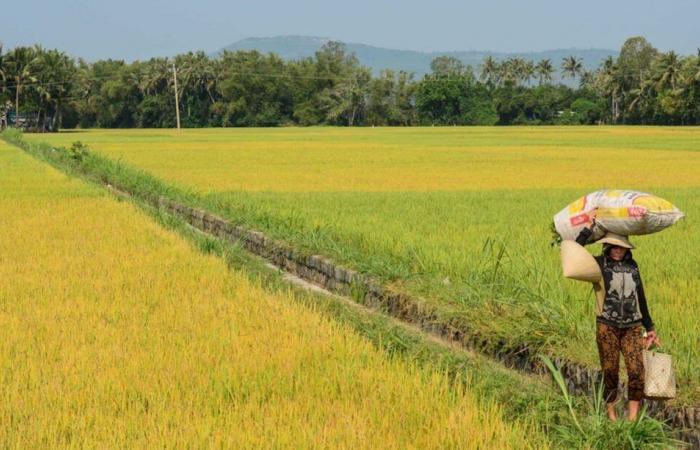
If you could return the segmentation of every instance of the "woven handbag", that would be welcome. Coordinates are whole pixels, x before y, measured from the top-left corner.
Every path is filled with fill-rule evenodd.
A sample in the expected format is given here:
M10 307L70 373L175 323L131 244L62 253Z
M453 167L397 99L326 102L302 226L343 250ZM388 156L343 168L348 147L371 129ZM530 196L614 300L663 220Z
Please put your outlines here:
M644 350L643 354L645 381L644 393L647 398L651 399L664 400L671 399L676 397L676 383L672 365L672 359L671 355L648 350Z

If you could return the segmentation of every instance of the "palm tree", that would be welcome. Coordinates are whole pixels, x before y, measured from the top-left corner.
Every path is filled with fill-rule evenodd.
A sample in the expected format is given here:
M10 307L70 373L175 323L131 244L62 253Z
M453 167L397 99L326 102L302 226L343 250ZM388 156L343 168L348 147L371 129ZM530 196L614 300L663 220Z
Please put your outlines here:
M621 104L623 103L625 80L624 74L613 60L612 57L608 57L604 63L604 72L606 76L607 86L607 90L611 99L612 118L614 123L616 123L622 114Z
M580 75L580 79L579 86L581 88L588 87L592 85L594 81L595 72L589 71L583 69Z
M47 57L46 52L40 45L35 45L33 50L36 61L35 67L32 76L32 83L34 83L30 90L36 102L36 113L37 127L40 125L39 120L42 114L46 114L46 110L53 101L53 97L51 89L56 82L53 71L54 67L46 65L51 62Z
M15 94L15 114L19 114L19 102L21 89L25 84L35 82L36 78L33 73L38 62L38 59L34 48L29 47L16 47L7 56L7 62L6 77L10 79L14 82Z
M609 99L611 107L611 122L616 123L621 113L621 106L623 91L624 79L615 61L611 56L604 60L599 69L592 73L590 85L601 97Z
M218 59L214 59L209 61L208 67L207 71L211 74L207 79L205 85L205 89L210 97L211 102L214 103L217 101L218 93L217 87L220 80L222 76L223 71L221 61Z
M37 50L40 59L37 89L40 99L43 103L42 108L45 115L50 113L52 121L50 128L55 130L62 125L62 103L68 96L75 86L76 68L74 61L63 52L56 50L41 51Z
M524 68L525 70L525 60L519 57L515 57L510 60L511 66L511 71L513 80L517 86L523 81L525 77Z
M668 89L675 90L678 84L682 79L681 66L682 62L678 55L673 51L664 54L658 59L654 65L654 72L653 79L656 84L657 89Z
M0 102L3 101L6 88L5 84L6 78L6 58L3 49L3 45L0 41ZM0 104L0 108L5 105Z
M525 60L521 58L519 62L520 71L519 69L521 79L527 84L529 85L531 80L535 75L535 66L531 60Z
M3 49L3 45L0 41L0 130L4 128L7 124L7 119L6 115L7 111L11 106L11 102L5 100L5 96L4 95L6 90L5 81L6 80L5 73L5 64L6 58Z
M553 78L552 75L554 71L554 68L551 63L551 59L541 59L535 67L535 72L537 75L540 85L551 82Z
M2 82L2 84L0 84L0 88L3 88L0 92L1 94L4 90L5 86L4 87L5 75L5 58L3 50L3 45L1 41L0 43L0 82Z
M628 111L631 112L637 111L643 122L646 115L645 112L651 103L654 96L653 87L653 82L647 80L642 82L640 86L629 91L629 93L631 100L628 107Z
M510 58L500 63L499 68L498 75L500 80L507 84L517 84L519 80L519 75L518 70L517 63L514 58Z
M372 76L368 69L362 68L355 70L352 74L351 78L339 82L332 88L327 89L325 93L328 100L328 118L335 121L340 121L351 128L362 113L366 106L367 90Z
M81 123L84 119L88 121L94 120L96 108L95 106L99 90L99 79L95 78L94 66L89 64L84 60L80 58L77 62L75 77L75 84L73 94L76 96L72 102L81 117Z
M176 64L178 68L178 73L182 75L180 79L183 93L190 91L193 95L197 95L202 92L206 93L212 104L215 101L213 91L216 74L210 59L202 50L192 54L192 52L176 57Z
M136 62L132 63L130 69L127 74L127 78L128 82L136 88L142 96L145 96L146 81L145 63L138 61L134 61Z
M569 56L565 58L564 57L561 65L562 71L562 77L568 77L575 78L582 72L583 68L582 64L581 59L573 56Z
M172 73L170 63L167 58L153 58L146 62L146 67L141 80L142 84L139 88L148 96L161 92L168 88L172 82Z
M490 86L493 86L497 84L499 80L499 64L496 59L492 56L488 54L483 60L481 68L480 79Z

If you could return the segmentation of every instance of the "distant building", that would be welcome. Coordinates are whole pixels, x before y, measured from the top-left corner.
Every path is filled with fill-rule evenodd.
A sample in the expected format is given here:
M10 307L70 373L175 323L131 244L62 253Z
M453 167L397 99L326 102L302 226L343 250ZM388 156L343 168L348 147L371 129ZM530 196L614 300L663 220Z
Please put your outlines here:
M0 129L7 127L13 127L32 132L42 132L53 131L54 122L52 116L43 116L38 113L25 113L17 114L13 111L5 110L0 109Z

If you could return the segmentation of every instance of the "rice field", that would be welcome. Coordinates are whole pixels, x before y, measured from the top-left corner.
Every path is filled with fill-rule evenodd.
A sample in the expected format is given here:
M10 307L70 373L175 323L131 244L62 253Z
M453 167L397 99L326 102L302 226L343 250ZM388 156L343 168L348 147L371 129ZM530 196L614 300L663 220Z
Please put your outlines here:
M650 191L675 203L687 214L687 219L661 234L636 238L635 257L640 264L652 315L665 348L674 355L682 401L700 402L700 344L700 259L700 235L694 231L700 208L700 129L659 127L560 127L362 129L310 128L306 129L128 130L98 130L27 137L63 146L79 140L107 156L148 171L168 182L194 190L232 218L380 277L445 308L447 314L497 340L528 343L537 348L551 348L574 360L596 365L593 296L588 285L561 279L557 249L550 246L549 225L552 215L575 198L594 190L609 187Z
M158 225L129 202L118 202L102 190L66 176L0 141L0 352L0 443L2 448L324 448L514 448L547 446L540 433L529 424L504 420L501 405L476 399L462 384L452 384L447 376L384 354L349 329L290 299L292 292L267 291L242 273L229 270L221 259L203 255L178 236Z

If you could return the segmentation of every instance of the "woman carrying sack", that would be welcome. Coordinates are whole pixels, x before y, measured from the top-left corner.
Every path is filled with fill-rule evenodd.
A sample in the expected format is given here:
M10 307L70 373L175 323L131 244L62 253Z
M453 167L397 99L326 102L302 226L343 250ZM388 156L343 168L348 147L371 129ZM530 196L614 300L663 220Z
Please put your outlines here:
M644 373L643 350L653 344L660 345L647 305L639 269L631 254L632 245L625 236L608 233L596 242L603 243L603 253L595 258L599 265L603 276L604 299L597 312L597 326L596 337L604 380L604 394L608 416L613 421L617 419L615 407L619 380L619 361L621 352L624 358L628 376L628 419L635 420L638 414L641 401L644 395ZM576 240L579 245L585 245L591 237L596 215L594 210L591 214L591 226L582 230ZM643 329L646 329L647 335L645 340Z

